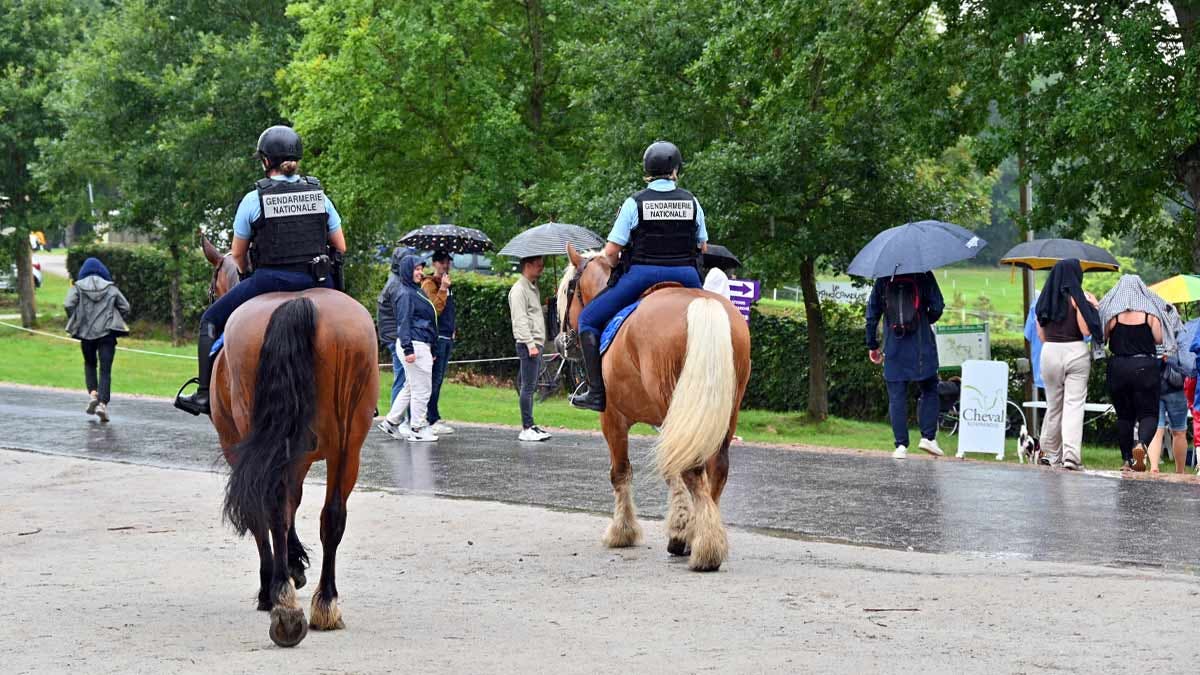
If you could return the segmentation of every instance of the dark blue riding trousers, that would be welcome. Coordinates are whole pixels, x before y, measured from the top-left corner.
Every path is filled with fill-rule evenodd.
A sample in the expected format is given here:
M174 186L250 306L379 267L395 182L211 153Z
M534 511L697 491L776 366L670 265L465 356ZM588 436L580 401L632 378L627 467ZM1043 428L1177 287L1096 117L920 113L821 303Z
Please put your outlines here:
M619 278L616 285L605 290L598 295L582 310L579 320L580 332L587 331L600 335L608 322L622 309L636 301L647 289L656 284L664 282L677 282L688 288L701 289L702 285L697 268L688 266L666 266L634 265Z
M310 289L318 286L310 273L265 268L256 270L250 277L238 283L209 307L202 316L201 323L211 323L215 326L217 335L222 333L230 316L238 307L256 296L273 292L294 292ZM332 280L328 279L324 287L332 287Z

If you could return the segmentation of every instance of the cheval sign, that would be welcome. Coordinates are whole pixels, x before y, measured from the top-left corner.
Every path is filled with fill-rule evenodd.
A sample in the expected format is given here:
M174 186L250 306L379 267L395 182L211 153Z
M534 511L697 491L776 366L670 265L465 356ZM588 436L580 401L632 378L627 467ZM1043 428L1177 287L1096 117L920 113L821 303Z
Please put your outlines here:
M1007 418L1008 363L999 361L967 360L962 365L962 382L959 406L959 443L957 457L962 458L968 452L995 454L997 460L1003 460L1005 449L1005 433Z

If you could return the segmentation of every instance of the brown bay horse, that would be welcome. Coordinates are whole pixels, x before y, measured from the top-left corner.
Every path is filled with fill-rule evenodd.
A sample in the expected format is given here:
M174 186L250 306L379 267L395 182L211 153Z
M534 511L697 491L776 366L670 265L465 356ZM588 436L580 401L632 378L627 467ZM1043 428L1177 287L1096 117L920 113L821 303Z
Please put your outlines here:
M669 510L666 521L669 553L686 556L690 548L689 568L699 571L717 571L727 555L728 544L718 505L728 475L730 445L750 373L750 339L746 322L728 299L707 291L677 287L660 289L644 297L638 309L626 319L603 359L603 376L607 392L607 408L601 416L602 431L610 451L610 477L615 497L614 516L602 540L607 547L635 546L641 537L632 492L632 471L628 455L628 431L637 422L661 427L655 448L658 471L669 485ZM570 343L583 307L606 288L614 264L604 255L581 255L568 244L570 263L560 284L557 302Z
M214 361L210 393L212 420L230 468L223 513L239 534L252 533L260 555L258 609L271 612L270 637L277 645L291 647L305 638L309 625L294 592L305 584L306 553L296 534L294 521L307 472L315 461L326 461L327 482L319 526L323 552L321 576L311 603L311 626L322 631L343 628L335 579L335 554L346 527L346 501L358 478L360 449L372 424L379 393L376 333L373 318L357 301L340 292L321 288L295 293L269 293L249 300L231 315L224 332L225 345ZM214 268L210 294L215 300L239 281L235 263L204 238L204 254Z

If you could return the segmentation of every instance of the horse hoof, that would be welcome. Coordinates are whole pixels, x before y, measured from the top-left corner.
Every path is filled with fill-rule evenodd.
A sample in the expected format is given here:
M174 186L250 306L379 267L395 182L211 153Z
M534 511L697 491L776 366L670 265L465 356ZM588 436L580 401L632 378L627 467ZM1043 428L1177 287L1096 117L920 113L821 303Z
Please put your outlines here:
M277 607L271 611L271 625L269 633L270 638L277 646L290 648L297 645L306 637L308 630L308 624L302 610L297 608L291 608Z
M641 538L641 529L636 521L628 521L620 522L613 520L609 525L602 539L603 544L609 548L623 548L637 545Z
M306 584L306 577L304 569L302 566L295 566L290 568L290 574L296 590L302 589Z
M345 625L342 619L336 596L327 602L323 601L319 594L313 595L310 611L311 615L310 626L314 629L323 631L344 629Z
M685 540L674 538L670 538L667 548L668 553L673 556L689 556L691 552L690 548Z

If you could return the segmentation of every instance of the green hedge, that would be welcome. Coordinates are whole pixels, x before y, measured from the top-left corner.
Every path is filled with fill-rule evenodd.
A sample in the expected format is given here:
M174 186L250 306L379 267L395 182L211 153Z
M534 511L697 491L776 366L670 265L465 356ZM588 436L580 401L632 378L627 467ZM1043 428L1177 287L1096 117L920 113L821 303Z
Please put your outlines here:
M131 320L145 320L169 325L171 321L170 286L173 264L169 255L160 249L144 245L114 245L85 243L69 248L67 258L67 270L73 279L87 257L96 257L104 263L131 305ZM185 323L196 324L207 305L207 294L212 268L200 251L187 251L182 261L181 296Z

